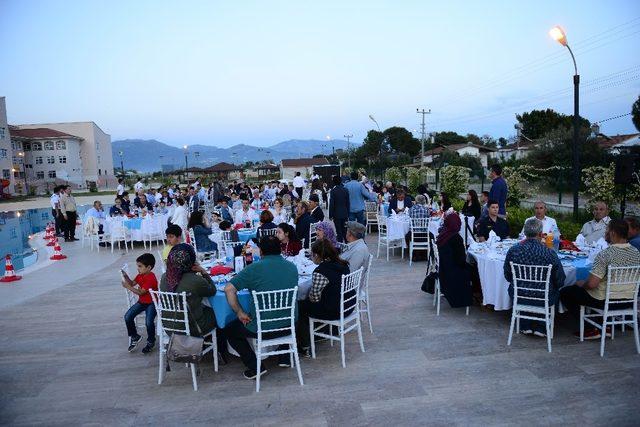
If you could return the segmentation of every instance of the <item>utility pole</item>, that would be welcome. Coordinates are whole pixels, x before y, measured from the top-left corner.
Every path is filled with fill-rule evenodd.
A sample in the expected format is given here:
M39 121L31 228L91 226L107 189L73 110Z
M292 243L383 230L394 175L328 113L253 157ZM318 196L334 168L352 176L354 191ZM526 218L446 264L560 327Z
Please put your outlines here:
M348 160L348 167L351 168L351 160L350 143L350 139L354 136L351 134L347 134L342 136L347 139Z
M421 165L424 166L424 152L426 136L425 118L426 114L431 114L430 108L427 112L424 108L421 110L419 109L415 109L417 113L422 115L421 132Z

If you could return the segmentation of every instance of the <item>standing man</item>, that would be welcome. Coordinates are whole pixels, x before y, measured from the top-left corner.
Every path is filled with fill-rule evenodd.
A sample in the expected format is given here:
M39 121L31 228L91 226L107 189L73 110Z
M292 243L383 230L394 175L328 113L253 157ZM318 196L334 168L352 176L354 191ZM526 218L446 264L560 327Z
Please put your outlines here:
M63 228L63 218L62 214L60 210L60 194L61 186L57 186L53 189L53 193L50 199L50 201L52 208L52 214L54 218L55 224L55 233L57 237L61 237Z
M364 225L366 224L364 212L365 210L364 200L372 200L371 194L362 183L358 181L358 175L355 171L351 173L351 180L345 184L345 188L349 194L350 205L349 210L349 218L350 222L355 220Z
M64 219L64 237L66 242L72 242L80 239L75 238L75 232L77 216L77 208L75 200L71 194L71 187L67 185L64 185L60 199L60 209Z
M144 186L144 185L141 181L140 177L138 177L138 179L134 186L134 191L136 194L140 192L139 191L143 190Z
M292 183L298 198L298 199L302 200L303 192L303 190L305 186L306 185L304 180L301 176L301 172L297 171Z
M124 184L124 180L123 178L119 178L118 181L117 192L117 196L122 196L123 192L125 191Z
M338 242L345 242L345 224L349 216L349 206L350 208L349 192L344 188L340 176L336 175L332 179L334 186L330 191L329 217L334 223Z
M502 176L502 168L499 164L495 164L491 166L490 175L489 175L492 180L492 185L489 194L489 200L497 200L499 208L498 215L502 218L506 218L506 203L508 191L508 187L506 182Z
M200 205L200 201L197 195L196 196L196 191L194 186L190 186L188 192L188 203L187 201L189 213L190 213L198 211Z

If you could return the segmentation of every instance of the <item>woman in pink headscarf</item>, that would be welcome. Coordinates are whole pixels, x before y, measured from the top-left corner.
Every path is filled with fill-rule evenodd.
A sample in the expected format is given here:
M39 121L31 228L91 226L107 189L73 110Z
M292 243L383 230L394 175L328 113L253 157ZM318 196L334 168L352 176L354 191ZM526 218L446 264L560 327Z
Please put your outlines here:
M461 221L456 211L445 215L443 219L443 225L436 240L436 243L439 256L439 277L441 290L451 307L466 307L472 305L472 292L469 267L466 262L466 253L463 240L459 233L461 226Z

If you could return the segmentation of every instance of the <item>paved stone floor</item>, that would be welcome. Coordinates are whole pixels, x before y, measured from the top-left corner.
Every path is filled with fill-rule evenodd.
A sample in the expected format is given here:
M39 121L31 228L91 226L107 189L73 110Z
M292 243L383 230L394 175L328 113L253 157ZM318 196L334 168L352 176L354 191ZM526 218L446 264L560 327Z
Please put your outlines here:
M519 336L507 348L508 314L473 307L469 316L444 304L441 315L436 318L431 296L420 292L425 263L414 263L411 268L397 256L387 263L382 257L374 262L371 278L374 335L364 332L366 353L360 353L355 334L347 340L347 369L341 368L338 348L321 343L317 360L302 359L305 386L298 385L294 370L279 368L268 360L269 373L263 378L261 393L255 394L254 383L241 377L242 364L235 358L216 374L209 362L202 366L198 393L192 390L189 370L176 365L161 387L157 385L158 353L144 357L139 351L129 355L123 319L125 300L117 269L124 259L117 260L99 272L10 307L0 308L0 425L135 425L146 424L169 425L486 425L504 424L637 425L640 394L640 357L635 351L631 332L607 342L605 358L599 358L597 342L580 343L571 335L572 325L568 318L559 317L551 355L542 339ZM139 250L123 258L132 263Z

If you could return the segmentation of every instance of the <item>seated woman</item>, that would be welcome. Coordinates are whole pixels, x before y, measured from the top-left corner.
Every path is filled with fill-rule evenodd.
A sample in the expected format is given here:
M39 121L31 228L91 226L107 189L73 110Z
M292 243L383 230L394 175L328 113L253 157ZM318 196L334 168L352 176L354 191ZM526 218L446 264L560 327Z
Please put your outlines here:
M311 247L312 259L317 266L312 275L312 286L309 292L308 299L299 303L299 316L296 330L299 340L299 347L304 354L308 353L310 344L309 327L309 317L330 320L340 319L340 304L342 276L349 273L349 263L340 258L334 246L326 238L315 242ZM351 307L348 311L349 314L355 307Z
M290 225L286 223L280 223L278 227L276 235L279 240L281 244L281 251L284 256L295 256L299 253L302 248L302 243L297 239L295 229Z
M276 225L283 222L287 222L288 216L287 212L284 208L284 204L282 198L278 198L275 199L273 208L270 209L274 217L273 221Z
M309 212L310 211L309 206L307 202L302 201L298 203L296 211L296 217L294 221L295 225L296 233L298 240L302 241L304 238L304 247L309 249L309 235L310 225L313 220Z
M325 239L329 241L336 249L337 247L337 240L335 231L333 223L329 221L323 221L315 224L316 232L317 240L321 240Z
M277 225L273 222L274 218L273 214L268 210L264 210L260 215L259 219L260 225L258 226L256 235L259 237L261 236L261 230L269 230L277 228Z
M195 244L198 252L208 252L217 251L217 244L208 237L212 234L212 229L208 225L201 211L194 211L191 215L188 224L188 228L193 230L195 240Z
M162 275L159 286L160 291L166 292L187 293L187 302L189 310L189 324L190 334L196 336L210 332L217 325L213 309L202 304L203 298L212 296L216 294L216 288L207 271L203 267L196 263L196 255L193 247L187 244L181 243L174 246L169 253L167 260L166 273ZM169 322L168 327L179 329L182 324ZM170 317L171 313L167 313L162 316Z
M451 204L449 199L446 193L442 192L440 194L440 201L441 201L440 205L440 209L444 212L446 212L450 207L451 209Z
M442 228L439 233L436 242L439 258L439 278L441 290L451 307L467 307L472 305L472 297L471 276L470 271L466 263L466 254L464 244L462 238L459 233L461 226L461 221L458 214L455 212L445 216Z

